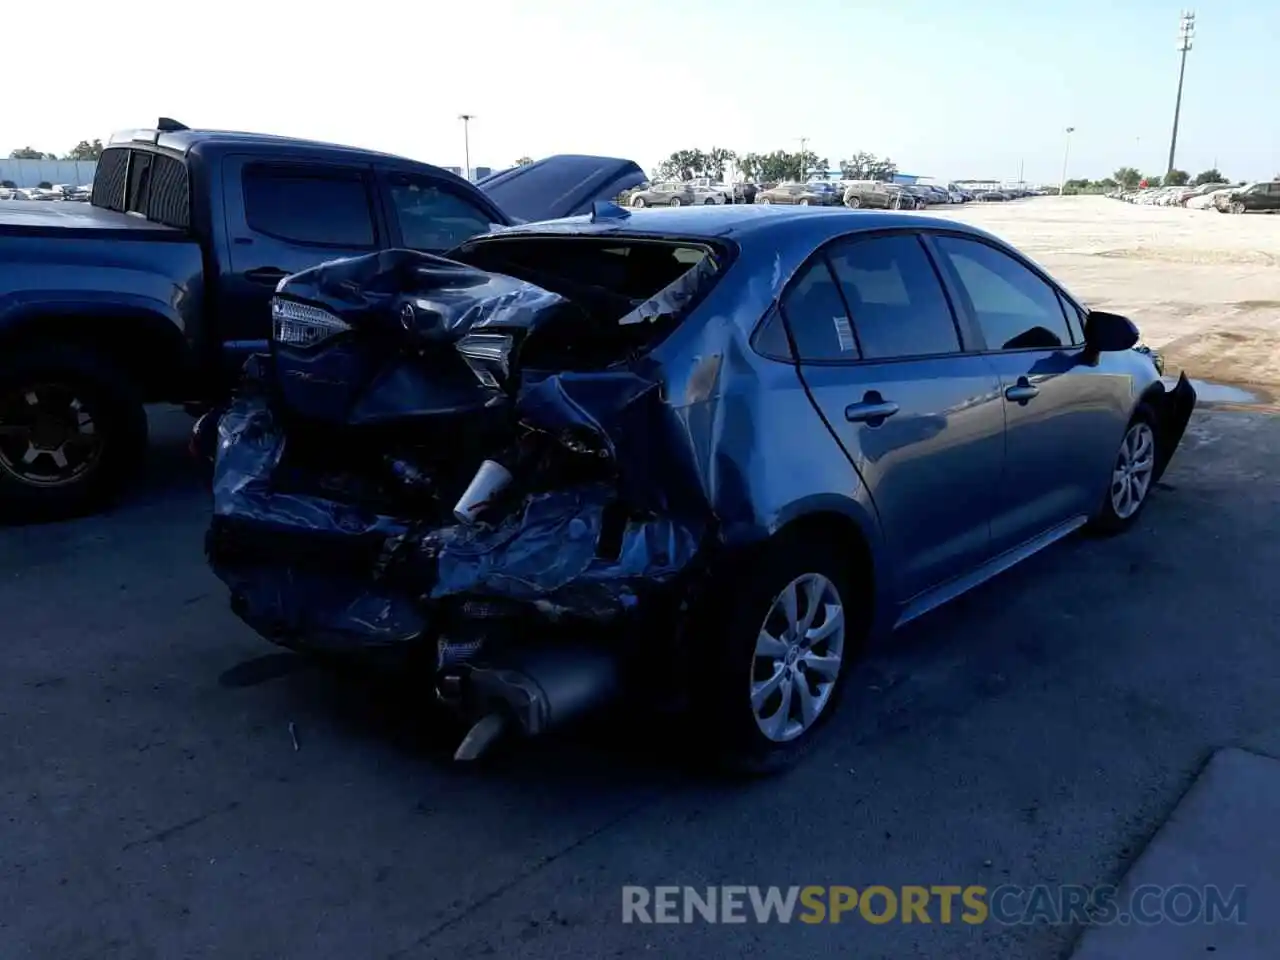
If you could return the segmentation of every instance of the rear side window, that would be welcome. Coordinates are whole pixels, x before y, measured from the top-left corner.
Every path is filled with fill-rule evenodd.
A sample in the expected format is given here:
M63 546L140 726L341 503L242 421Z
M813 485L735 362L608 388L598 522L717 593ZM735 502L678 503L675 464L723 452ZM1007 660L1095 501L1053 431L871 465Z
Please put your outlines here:
M845 241L830 249L829 259L848 303L863 359L887 359L956 353L962 348L951 309L928 255L916 235L903 235Z
M798 274L781 301L782 310L795 342L796 352L800 361L845 361L859 359L858 347L837 284L824 258L819 253Z
M1057 292L1036 274L1008 255L982 242L947 236L936 237L937 247L953 269L990 350L1051 349L1071 344L1072 339Z
M365 180L359 171L317 171L285 167L251 166L244 172L243 183L246 220L250 230L289 242L307 245L349 248L367 248L375 245L374 224Z

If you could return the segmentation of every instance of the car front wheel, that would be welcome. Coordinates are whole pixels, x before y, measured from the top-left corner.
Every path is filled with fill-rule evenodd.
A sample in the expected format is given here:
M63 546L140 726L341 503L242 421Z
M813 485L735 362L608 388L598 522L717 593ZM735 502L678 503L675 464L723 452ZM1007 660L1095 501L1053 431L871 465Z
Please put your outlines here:
M1112 468L1109 486L1102 505L1092 522L1093 530L1105 534L1122 532L1134 523L1148 499L1157 474L1158 447L1156 433L1156 420L1150 409L1144 405L1137 412L1126 430Z
M711 736L711 748L722 765L737 772L766 773L791 765L805 753L837 708L848 667L862 647L868 607L855 588L854 572L833 541L825 541L815 527L806 537L783 536L732 578L732 589L723 590L704 653L709 654L700 671L703 689L696 678L691 693L702 710L703 732Z

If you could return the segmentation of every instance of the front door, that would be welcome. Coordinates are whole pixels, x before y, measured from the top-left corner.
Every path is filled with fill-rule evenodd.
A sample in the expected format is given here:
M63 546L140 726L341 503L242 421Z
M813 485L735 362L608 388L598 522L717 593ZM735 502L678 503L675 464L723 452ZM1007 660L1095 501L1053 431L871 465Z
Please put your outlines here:
M941 267L951 279L959 305L984 340L989 362L999 371L1006 422L1006 458L1000 486L1000 504L992 522L992 542L997 553L1012 549L1071 519L1092 514L1101 502L1120 437L1116 413L1129 403L1129 381L1121 371L1112 371L1107 363L1091 363L1085 358L1079 316L1048 281L1008 252L973 237L939 235L931 239Z
M802 376L817 406L854 463L876 507L896 576L895 594L903 602L980 564L990 553L989 525L1002 465L1004 424L998 375L982 355L966 354L952 311L922 242L914 233L900 232L843 240L815 256L783 296L782 307L796 345Z

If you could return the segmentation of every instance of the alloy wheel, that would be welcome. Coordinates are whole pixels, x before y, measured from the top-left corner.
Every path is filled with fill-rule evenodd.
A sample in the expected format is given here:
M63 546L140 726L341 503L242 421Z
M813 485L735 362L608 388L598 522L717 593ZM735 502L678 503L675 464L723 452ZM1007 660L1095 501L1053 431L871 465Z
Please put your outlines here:
M768 740L779 744L797 739L812 727L831 700L842 667L845 644L845 617L840 594L834 583L822 574L810 573L793 579L775 599L760 628L754 650L750 691L751 708L760 731Z
M1113 473L1111 487L1111 499L1112 509L1121 520L1127 520L1137 512L1149 492L1154 475L1155 459L1155 437L1151 426L1142 420L1131 425L1123 440Z
M63 384L42 383L27 386L11 391L0 399L0 468L21 482L34 486L50 487L76 482L99 463L104 447L103 438L92 415L73 388Z

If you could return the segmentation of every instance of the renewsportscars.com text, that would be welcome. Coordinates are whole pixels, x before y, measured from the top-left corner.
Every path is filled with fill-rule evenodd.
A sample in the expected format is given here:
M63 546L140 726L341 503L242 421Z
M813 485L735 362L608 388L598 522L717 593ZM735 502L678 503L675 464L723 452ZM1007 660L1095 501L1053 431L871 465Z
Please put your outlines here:
M697 888L688 886L622 887L622 919L624 923L838 923L842 922L923 924L1067 924L1246 923L1246 889L1240 885L1227 890L1214 886L1138 886L1121 901L1117 887L1074 885L999 886L939 885L871 886L859 888L841 885L773 886L726 885Z

